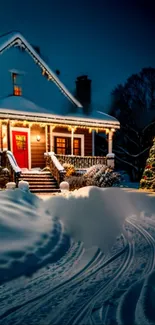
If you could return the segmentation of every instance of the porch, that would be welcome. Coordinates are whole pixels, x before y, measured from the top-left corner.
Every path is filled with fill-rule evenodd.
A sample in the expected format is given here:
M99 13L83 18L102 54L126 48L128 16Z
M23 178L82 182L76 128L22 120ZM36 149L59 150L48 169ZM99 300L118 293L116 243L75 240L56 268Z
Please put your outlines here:
M80 156L64 155L60 155L56 154L53 152L49 152L44 154L46 162L46 166L49 168L51 173L59 185L65 178L66 171L63 165L65 163L73 165L75 169L75 174L78 175L82 174L86 172L88 168L98 164L105 165L107 164L107 157L99 156Z

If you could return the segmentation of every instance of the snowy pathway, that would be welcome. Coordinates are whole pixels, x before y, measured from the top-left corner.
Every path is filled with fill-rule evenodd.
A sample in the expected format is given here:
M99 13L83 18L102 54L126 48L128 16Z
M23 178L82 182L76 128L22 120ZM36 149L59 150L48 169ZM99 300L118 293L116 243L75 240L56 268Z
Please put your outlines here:
M5 283L0 286L0 324L22 324L26 325L31 324L60 325L82 325L86 324L91 325L130 325L149 324L153 325L155 322L155 312L153 312L155 304L155 216L151 211L151 206L154 213L155 202L155 198L144 195L142 198L143 205L140 207L142 212L145 198L145 206L148 201L148 210L146 209L146 215L128 217L124 224L128 236L124 237L124 235L118 236L111 250L104 254L96 247L88 248L86 250L81 242L76 242L72 240L68 249L60 259L41 268L28 278L23 276ZM130 199L134 202L137 191L131 191ZM137 195L137 207L142 204Z

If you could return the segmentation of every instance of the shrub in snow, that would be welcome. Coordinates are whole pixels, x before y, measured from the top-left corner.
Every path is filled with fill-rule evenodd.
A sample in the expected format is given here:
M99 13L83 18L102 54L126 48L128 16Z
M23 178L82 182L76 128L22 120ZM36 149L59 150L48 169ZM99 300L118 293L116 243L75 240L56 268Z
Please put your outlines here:
M101 168L105 168L106 171L107 166L105 165L97 164L99 165L94 165L87 169L87 172L85 174L86 177L93 177Z
M15 189L16 187L16 183L14 182L8 182L6 185L6 189Z
M18 187L19 189L24 191L27 192L29 191L29 183L26 181L21 180L20 182L19 180Z
M74 176L66 178L66 179L69 183L70 186L70 190L73 190L78 189L85 186L92 186L105 187L118 186L120 183L121 179L121 175L119 173L112 171L114 170L105 165L95 165L90 168L87 171L83 176Z
M69 191L69 183L65 181L64 181L60 183L60 190L63 191Z
M1 166L0 167L0 186L1 188L5 188L7 183L9 182L10 178L9 170L8 169Z
M88 185L88 179L82 175L83 176L74 176L66 177L67 182L69 183L69 187L71 191L75 190Z
M75 169L74 165L68 163L64 163L63 166L66 172L66 177L69 177L73 175L74 173L75 175Z
M3 168L3 173L7 173L6 174L8 173L9 175L9 171L8 168Z
M97 173L96 174L93 179L94 185L101 187L105 187L118 186L120 184L121 178L120 174L116 172L113 172L113 170L109 168L105 169L107 170L102 169Z

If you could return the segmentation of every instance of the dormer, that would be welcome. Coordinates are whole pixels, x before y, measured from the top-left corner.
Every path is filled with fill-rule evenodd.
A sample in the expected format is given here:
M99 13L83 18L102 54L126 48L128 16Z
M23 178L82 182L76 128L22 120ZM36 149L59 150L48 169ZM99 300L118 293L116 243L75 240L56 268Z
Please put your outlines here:
M21 81L23 73L24 72L21 72L17 70L12 70L11 71L10 70L12 79L13 91L13 95L16 96L22 96L22 79Z

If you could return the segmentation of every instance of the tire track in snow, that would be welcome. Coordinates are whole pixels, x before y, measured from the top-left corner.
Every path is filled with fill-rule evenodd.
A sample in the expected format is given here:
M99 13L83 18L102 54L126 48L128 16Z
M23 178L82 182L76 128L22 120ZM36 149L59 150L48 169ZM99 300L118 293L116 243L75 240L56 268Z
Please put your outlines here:
M155 239L151 236L149 232L142 227L135 218L131 217L133 218L128 219L127 222L129 224L140 233L141 236L145 239L148 244L148 245L150 248L151 254L149 254L148 259L147 265L146 265L144 270L146 275L150 273L154 270L155 264ZM107 316L111 314L111 308L115 308L108 305L106 308L105 314L103 316L103 305L98 312L98 315L97 315L100 322L98 324L106 324L110 323L108 321L109 317ZM123 324L121 322L120 316L119 316L122 312L121 306L118 317L117 316L118 320L117 320L119 324ZM144 277L144 275L142 275L141 278L142 280ZM132 313L134 316L134 312L132 309ZM92 324L95 324L93 320ZM135 308L136 308L136 304L134 307ZM134 321L133 319L133 323L134 325ZM130 286L129 289L127 290L130 290ZM133 309L133 305L132 308Z
M124 250L116 254L112 257L109 259L109 263L104 262L104 267L111 263L112 262L116 259L124 252L127 250L126 255L121 264L121 265L117 271L115 272L113 277L105 283L100 285L100 287L95 294L88 299L86 304L85 299L84 300L82 304L79 300L80 305L78 309L76 305L75 311L76 309L75 313L73 310L73 314L68 320L64 320L64 316L56 315L51 321L49 324L62 324L69 325L73 324L73 325L77 324L79 325L83 320L83 324L89 323L84 319L88 319L94 306L94 299L97 300L101 293L102 291L102 294L107 291L111 284L116 281L117 278L123 273L126 268L128 268L131 262L134 255L134 244L129 242ZM100 268L99 268L94 272L96 273L98 272Z

